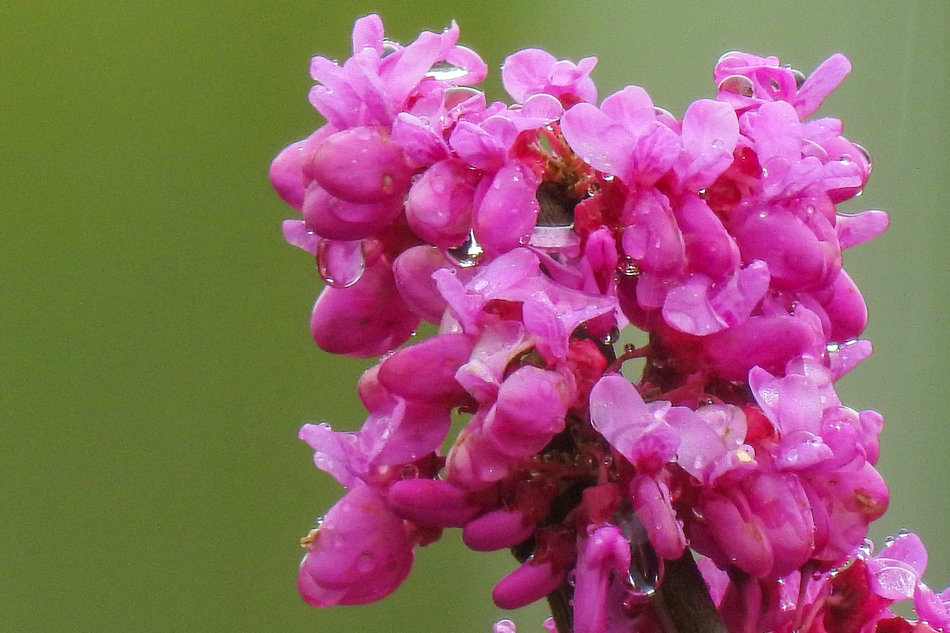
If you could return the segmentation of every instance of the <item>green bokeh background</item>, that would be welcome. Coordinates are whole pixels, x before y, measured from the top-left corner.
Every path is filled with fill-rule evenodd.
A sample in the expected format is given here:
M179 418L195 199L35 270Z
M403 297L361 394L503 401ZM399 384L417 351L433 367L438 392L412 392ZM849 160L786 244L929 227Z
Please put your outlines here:
M31 631L263 631L484 632L503 614L489 603L490 586L512 565L508 556L465 552L455 532L418 553L415 573L396 594L374 606L318 610L305 606L295 592L298 540L341 493L335 482L312 467L310 450L295 437L302 421L324 419L355 429L363 416L353 386L365 363L326 356L312 346L306 321L320 282L306 255L282 242L278 224L294 214L272 193L265 173L274 154L321 123L307 102L309 56L347 57L352 19L374 10L383 14L390 37L409 42L420 29L440 30L454 17L462 26L462 39L496 69L508 52L539 45L562 57L600 56L594 75L603 96L631 82L646 86L657 103L680 115L691 100L712 95L711 68L721 53L734 48L775 55L807 72L836 50L849 55L855 70L821 112L844 119L846 134L871 150L876 168L865 194L847 209L886 208L893 226L883 238L847 253L846 261L870 305L875 356L841 383L845 403L886 413L881 469L892 487L892 509L872 530L877 541L905 526L923 535L930 546L929 582L941 588L950 583L947 435L948 280L945 246L950 230L947 208L950 2L845 1L780 3L534 2L265 2L12 2L0 7L0 254L0 359L0 631ZM538 631L543 606L515 614L524 631ZM493 97L502 98L496 73L487 85Z

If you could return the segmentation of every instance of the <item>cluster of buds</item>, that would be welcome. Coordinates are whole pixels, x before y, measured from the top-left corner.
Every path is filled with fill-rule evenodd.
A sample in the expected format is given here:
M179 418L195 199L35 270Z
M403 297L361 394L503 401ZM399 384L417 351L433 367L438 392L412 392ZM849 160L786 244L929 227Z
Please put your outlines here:
M341 64L315 56L310 100L327 124L280 153L270 169L275 189L303 218L284 222L284 238L313 255L325 286L314 306L310 325L317 345L328 352L380 360L359 380L358 393L369 414L359 432L334 431L327 423L305 425L299 434L315 451L315 463L348 489L307 538L297 583L306 602L318 606L366 603L391 594L409 573L415 547L431 544L448 527L461 528L465 544L478 552L510 548L519 563L492 591L497 606L515 609L548 596L555 614L550 627L582 633L679 630L671 592L702 593L709 617L733 633L933 631L950 625L950 594L937 595L919 580L927 557L917 537L904 534L873 558L866 543L867 528L888 506L888 490L875 467L882 416L842 405L833 383L870 354L865 301L842 265L842 251L881 234L888 222L885 212L838 213L835 204L859 194L870 173L870 159L833 118L808 118L851 69L847 58L834 54L807 77L770 57L728 52L715 67L716 97L693 102L680 119L655 106L644 88L629 86L597 103L592 57L573 63L532 48L506 58L501 81L514 103L490 102L474 86L488 71L477 54L459 44L456 24L440 34L425 32L406 47L385 39L381 19L371 14L354 24L352 57ZM911 624L888 611L891 601L914 597L927 624ZM407 344L424 320L438 328L434 336ZM639 330L643 344L622 343L627 332ZM449 437L454 415L466 420L456 437ZM514 630L506 620L495 631Z

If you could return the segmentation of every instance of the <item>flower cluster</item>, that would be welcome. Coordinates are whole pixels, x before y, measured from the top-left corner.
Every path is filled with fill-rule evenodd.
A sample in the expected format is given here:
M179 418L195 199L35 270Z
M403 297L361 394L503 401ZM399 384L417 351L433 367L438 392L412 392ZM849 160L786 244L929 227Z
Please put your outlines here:
M864 149L844 137L837 118L808 118L851 69L847 58L835 54L806 77L771 57L726 53L715 67L716 97L691 103L681 120L655 106L645 89L632 85L598 102L591 57L574 64L530 48L506 58L501 79L513 103L490 102L474 87L488 72L479 55L459 44L456 24L440 34L425 32L405 47L385 39L381 20L373 14L355 22L352 57L341 64L315 56L310 100L327 124L280 153L270 169L275 189L303 218L284 222L286 241L310 252L326 285L314 306L310 325L317 345L333 353L381 360L364 374L357 389L369 415L359 432L336 432L326 423L305 425L299 435L314 449L315 463L348 490L306 539L298 580L303 599L316 606L367 603L392 593L410 571L415 547L437 541L443 528L456 527L474 551L511 548L520 563L492 592L497 606L514 609L560 592L577 633L658 629L664 616L657 600L671 563L699 553L703 587L732 631L904 631L886 609L893 599L915 597L919 613L938 628L949 624L948 594L938 596L919 582L926 554L915 537L901 537L873 559L864 547L867 526L885 511L889 493L876 469L881 415L843 406L833 382L870 354L870 344L858 338L868 321L864 299L842 266L842 251L881 234L888 222L883 211L840 214L835 205L861 192L871 168ZM433 337L406 345L423 320L438 327ZM619 336L637 328L649 342L622 345ZM453 415L467 419L457 437L449 437Z

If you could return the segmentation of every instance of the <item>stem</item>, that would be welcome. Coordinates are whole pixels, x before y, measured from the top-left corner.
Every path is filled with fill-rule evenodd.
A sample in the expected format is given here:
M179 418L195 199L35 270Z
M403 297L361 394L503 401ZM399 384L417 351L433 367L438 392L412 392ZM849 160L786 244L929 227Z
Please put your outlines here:
M573 633L573 611L572 604L573 588L566 583L562 583L556 590L547 596L553 619L558 633Z
M665 633L729 633L718 612L709 594L705 581L701 575L689 549L678 559L664 561L664 576L657 588L654 604Z

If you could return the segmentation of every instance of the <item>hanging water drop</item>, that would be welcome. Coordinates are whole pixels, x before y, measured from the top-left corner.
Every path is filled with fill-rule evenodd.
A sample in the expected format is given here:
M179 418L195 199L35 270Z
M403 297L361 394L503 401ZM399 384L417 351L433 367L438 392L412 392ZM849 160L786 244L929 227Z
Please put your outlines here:
M448 81L460 79L469 74L466 68L455 65L445 61L440 61L435 63L425 75L427 77L442 81Z
M447 255L454 261L456 265L462 268L470 268L477 265L484 254L484 251L476 239L474 233L470 231L468 239L460 246L446 250Z
M357 283L365 270L365 253L363 241L348 241L330 240L321 238L317 245L316 252L316 263L319 274L327 286L335 288L347 288Z
M746 97L752 97L754 94L754 87L752 82L749 78L742 75L730 75L722 80L718 85L718 90L729 92Z

